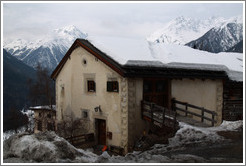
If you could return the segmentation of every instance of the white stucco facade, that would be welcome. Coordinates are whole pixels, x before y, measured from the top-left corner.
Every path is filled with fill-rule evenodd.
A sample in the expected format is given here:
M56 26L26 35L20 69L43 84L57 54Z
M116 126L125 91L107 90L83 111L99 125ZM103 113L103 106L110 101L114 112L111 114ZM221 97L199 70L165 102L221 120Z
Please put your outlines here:
M126 149L127 147L127 123L128 125L127 116L127 107L128 103L127 96L127 80L121 76L91 54L81 47L78 47L71 53L70 57L64 65L62 69L56 79L56 92L57 114L57 118L58 122L65 118L66 115L70 115L72 111L74 115L79 118L83 116L83 111L87 110L90 123L89 128L90 132L95 132L95 119L102 119L106 121L106 132L112 132L112 139L106 139L106 145L113 145L122 147ZM119 87L119 92L107 92L107 81L112 81L110 80L118 81ZM87 80L91 80L95 81L96 88L96 92L88 92L87 87ZM101 112L97 111L97 113L94 108L99 106L100 104ZM123 120L125 117L125 121Z

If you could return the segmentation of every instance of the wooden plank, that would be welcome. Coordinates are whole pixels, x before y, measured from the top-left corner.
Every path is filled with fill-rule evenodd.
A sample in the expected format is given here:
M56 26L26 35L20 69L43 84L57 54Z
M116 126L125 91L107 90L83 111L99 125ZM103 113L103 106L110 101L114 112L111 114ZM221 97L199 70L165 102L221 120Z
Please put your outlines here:
M143 115L143 119L147 120L147 121L151 122L151 118L150 118L145 115L144 117Z
M177 107L176 108L177 110L189 113L190 114L201 118L202 116L196 113L195 113L189 111L185 111L187 110Z
M203 116L196 113L184 110L184 109L176 107L177 110L189 113L189 114L202 118L202 116L204 120L205 119L208 120L212 122L212 119L210 118L208 118L204 116L204 118Z

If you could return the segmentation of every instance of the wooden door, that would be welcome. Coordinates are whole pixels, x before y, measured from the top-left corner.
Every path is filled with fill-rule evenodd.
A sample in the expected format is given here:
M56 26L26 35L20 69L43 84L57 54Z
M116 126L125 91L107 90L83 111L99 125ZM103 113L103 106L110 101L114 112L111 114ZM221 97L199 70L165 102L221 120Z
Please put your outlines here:
M149 79L144 79L143 90L143 99L146 101L152 102L157 104L158 105L163 106L167 108L169 108L170 103L169 98L169 84L168 80L164 79L147 78Z
M106 145L106 121L101 119L97 119L98 123L98 144L101 145Z

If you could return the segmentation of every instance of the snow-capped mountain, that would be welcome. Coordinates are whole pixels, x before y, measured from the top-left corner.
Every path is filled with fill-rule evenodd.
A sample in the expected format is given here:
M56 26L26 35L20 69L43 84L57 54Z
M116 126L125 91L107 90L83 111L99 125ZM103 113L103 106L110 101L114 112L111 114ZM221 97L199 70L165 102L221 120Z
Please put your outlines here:
M208 19L203 20L199 19L187 18L182 16L173 20L166 24L163 28L158 30L152 34L147 38L148 41L156 43L167 43L167 44L171 43L180 44L182 45L187 43L193 40L198 38L208 31L210 29L221 24L226 21L224 18L220 17L211 17Z
M22 39L18 39L9 43L5 44L4 47L9 53L25 63L30 66L35 68L38 64L39 63L44 67L49 69L50 71L54 69L60 61L65 54L68 49L74 41L78 38L86 38L88 33L84 33L79 30L79 29L72 25L71 26L67 26L60 29L56 29L50 34L49 35L45 35L43 38L38 40L34 42L28 42Z
M227 52L234 52L243 53L243 40L241 41L237 44L226 51Z
M239 43L239 42L243 40L243 27L242 20L239 16L234 18L230 19L225 22L220 26L217 26L208 31L208 32L199 38L188 43L186 45L196 49L198 49L206 51L215 53L227 51L228 50Z

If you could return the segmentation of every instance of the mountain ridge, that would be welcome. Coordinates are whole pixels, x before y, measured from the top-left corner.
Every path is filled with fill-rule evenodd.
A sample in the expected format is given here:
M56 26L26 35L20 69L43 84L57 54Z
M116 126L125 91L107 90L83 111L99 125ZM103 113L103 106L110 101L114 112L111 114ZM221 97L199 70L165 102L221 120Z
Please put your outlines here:
M40 63L42 67L46 68L50 71L52 71L58 64L65 54L68 49L74 41L78 38L86 38L88 34L80 31L78 28L73 25L71 25L58 29L54 29L52 34L51 35L49 34L38 40L30 42L28 42L22 39L18 39L4 45L4 48L12 55L26 64L34 68Z
M224 52L228 50L236 45L241 41L243 40L243 24L234 22L226 22L226 23L222 25L219 27L215 27L211 29L201 37L186 44L185 45L193 48L210 52L215 53Z
M214 28L219 28L224 25L225 25L230 22L233 22L242 23L243 21L241 16L237 16L226 19L222 17L217 17L213 16L207 19L203 19L203 20L186 17L181 16L169 22L162 28L154 32L146 38L149 42L170 44L171 43L184 45L202 36L211 29Z

